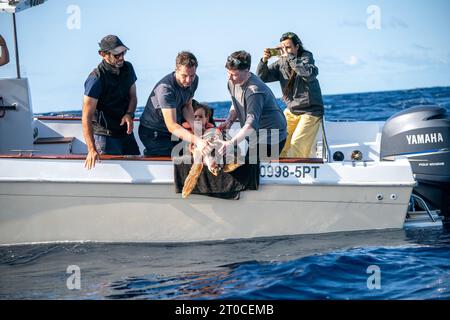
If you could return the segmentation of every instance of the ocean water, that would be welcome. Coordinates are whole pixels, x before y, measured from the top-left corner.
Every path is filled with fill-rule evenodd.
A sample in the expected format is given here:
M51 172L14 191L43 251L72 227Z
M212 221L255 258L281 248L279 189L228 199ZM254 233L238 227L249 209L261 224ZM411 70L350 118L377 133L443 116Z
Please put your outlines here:
M10 246L0 247L0 299L239 299L286 299L290 300L313 299L327 300L342 299L431 299L450 300L450 229L448 225L440 228L370 231L280 237L187 244L111 244L89 243ZM416 105L437 104L450 110L450 87L399 91L324 96L327 119L336 121L357 120L384 120L399 111ZM216 117L224 118L230 102L212 102ZM74 267L77 271L77 282L73 282ZM79 111L67 111L72 114L79 115Z
M189 244L59 244L0 247L0 299L287 299L291 300L306 299L450 299L450 230L446 228L369 231L297 236ZM67 283L74 269L66 269L76 265L79 269L80 289L69 290ZM373 279L375 267L378 271L378 287Z
M433 88L421 88L408 90L381 92L360 93L354 94L324 95L325 115L326 120L339 121L361 120L368 121L372 120L377 121L383 121L400 111L414 106L425 105L438 105L450 110L450 87L435 87ZM230 100L221 102L206 102L214 111L215 118L226 118L231 104ZM73 110L62 112L50 112L38 114L49 116L64 114L65 115L81 116L81 110ZM136 117L140 116L145 107L141 106L136 109ZM279 106L284 110L285 104L278 98Z

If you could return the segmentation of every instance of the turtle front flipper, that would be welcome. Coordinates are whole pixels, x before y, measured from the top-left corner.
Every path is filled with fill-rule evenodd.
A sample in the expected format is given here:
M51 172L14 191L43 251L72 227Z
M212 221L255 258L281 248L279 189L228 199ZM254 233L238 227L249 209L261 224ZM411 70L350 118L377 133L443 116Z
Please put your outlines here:
M202 154L198 149L194 149L193 152L193 163L190 170L188 175L185 180L182 192L182 198L187 198L191 193L196 185L203 168L203 158Z
M231 172L235 170L242 165L238 163L232 163L230 164L225 164L223 170L223 171L227 173Z
M182 192L182 198L187 198L191 193L196 185L203 168L203 163L197 164L194 163L191 168L188 175L185 180Z
M231 172L235 170L243 164L245 163L245 159L242 156L239 147L238 147L231 153L226 154L225 159L225 164L223 168L223 171L227 173Z

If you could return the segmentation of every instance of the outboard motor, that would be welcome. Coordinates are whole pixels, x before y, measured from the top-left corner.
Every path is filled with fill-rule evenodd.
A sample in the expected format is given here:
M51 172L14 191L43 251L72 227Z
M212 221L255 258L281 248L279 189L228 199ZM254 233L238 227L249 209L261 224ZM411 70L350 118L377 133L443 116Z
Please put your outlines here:
M418 181L418 186L412 191L428 203L432 208L440 210L442 215L448 220L450 216L450 115L445 108L436 106L417 106L400 112L391 117L386 121L382 133L380 151L380 160L388 160L396 156L403 155L409 159L415 179Z

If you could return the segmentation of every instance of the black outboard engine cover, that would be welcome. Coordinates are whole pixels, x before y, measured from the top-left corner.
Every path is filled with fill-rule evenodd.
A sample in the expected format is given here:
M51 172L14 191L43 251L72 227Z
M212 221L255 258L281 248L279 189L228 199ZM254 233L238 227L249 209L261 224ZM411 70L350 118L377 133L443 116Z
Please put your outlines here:
M403 155L409 159L415 178L419 183L413 192L425 199L433 208L440 209L443 216L450 217L450 116L445 108L436 106L417 106L400 112L389 118L385 123L382 134L380 150L380 160L388 160L394 156Z

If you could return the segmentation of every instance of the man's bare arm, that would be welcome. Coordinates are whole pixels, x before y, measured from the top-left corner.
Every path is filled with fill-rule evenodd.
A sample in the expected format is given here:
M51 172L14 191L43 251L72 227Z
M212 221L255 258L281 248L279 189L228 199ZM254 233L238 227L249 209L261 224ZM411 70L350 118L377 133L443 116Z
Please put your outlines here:
M96 150L92 123L98 100L84 95L83 101L82 116L82 123L83 133L88 152L85 163L85 167L89 170L95 167L95 162L99 159L99 155L97 150Z
M172 108L163 108L162 111L165 123L169 131L169 132L183 140L194 144L201 150L203 151L207 145L207 142L199 137L197 137L184 128L176 122L176 110Z
M192 99L190 99L183 108L183 111L182 109L184 119L188 122L191 128L194 128L194 112L192 104Z

